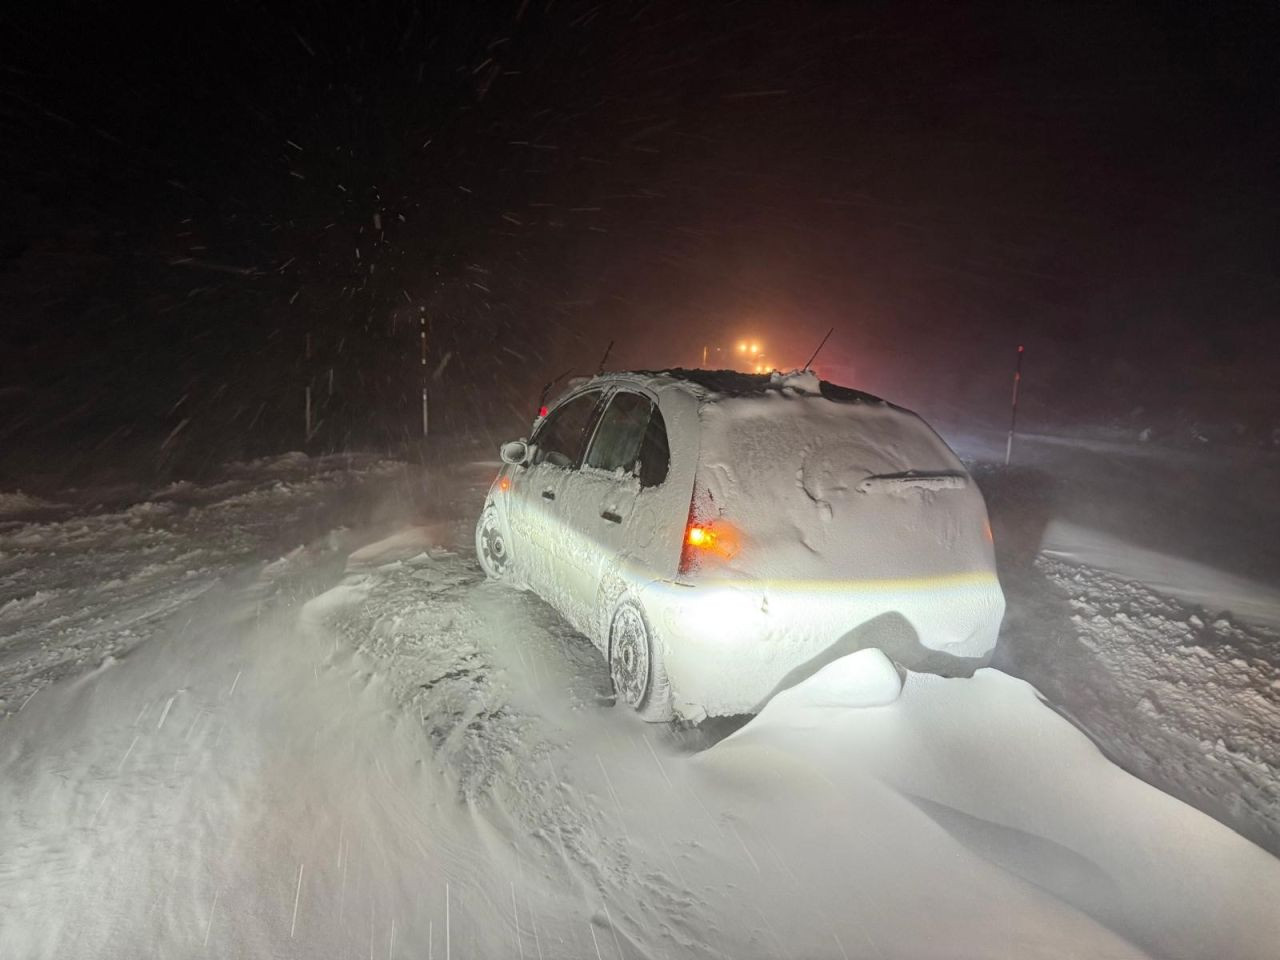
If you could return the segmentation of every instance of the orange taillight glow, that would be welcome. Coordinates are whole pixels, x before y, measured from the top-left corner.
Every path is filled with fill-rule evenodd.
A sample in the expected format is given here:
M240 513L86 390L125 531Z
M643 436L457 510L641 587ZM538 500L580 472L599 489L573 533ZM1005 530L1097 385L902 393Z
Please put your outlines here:
M713 524L705 522L701 524L692 522L686 527L679 568L680 574L690 574L704 568L707 563L716 564L730 560L739 550L739 536L736 529L722 520L717 520Z
M693 525L688 527L686 534L686 543L691 546L698 547L710 547L714 542L716 538L715 533L706 527Z
M708 564L715 565L733 557L738 551L740 537L735 527L726 521L714 501L709 491L697 485L692 494L687 522L683 533L678 573L684 575L696 573Z

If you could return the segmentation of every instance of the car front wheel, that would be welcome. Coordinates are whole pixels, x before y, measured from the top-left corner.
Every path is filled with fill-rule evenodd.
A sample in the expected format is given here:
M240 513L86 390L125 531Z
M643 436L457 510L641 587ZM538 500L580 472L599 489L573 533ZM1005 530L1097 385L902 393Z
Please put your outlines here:
M496 507L490 504L483 511L476 528L476 552L479 563L487 577L494 580L503 580L509 577L511 561L510 549Z

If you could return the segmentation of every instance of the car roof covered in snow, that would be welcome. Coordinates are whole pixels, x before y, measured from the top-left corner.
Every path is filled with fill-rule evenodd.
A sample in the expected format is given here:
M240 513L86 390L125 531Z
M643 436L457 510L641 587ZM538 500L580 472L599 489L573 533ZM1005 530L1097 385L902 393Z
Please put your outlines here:
M683 387L703 402L713 402L721 399L763 397L786 390L801 394L818 395L837 403L874 405L897 408L892 404L875 395L820 379L810 371L775 372L757 374L726 370L672 368L665 370L607 372L591 380L652 381L667 381ZM591 382L583 379L579 384Z

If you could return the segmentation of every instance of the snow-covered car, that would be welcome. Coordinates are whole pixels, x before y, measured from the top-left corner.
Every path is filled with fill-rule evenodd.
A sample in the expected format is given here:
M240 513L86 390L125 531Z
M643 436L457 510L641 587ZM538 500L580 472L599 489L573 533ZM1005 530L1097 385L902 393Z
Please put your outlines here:
M607 658L618 697L651 720L750 713L838 656L876 646L905 669L966 676L990 660L1004 610L984 498L956 456L918 415L865 393L820 380L812 373L747 375L724 370L607 373L575 384L534 422L531 437L502 445L503 466L489 493L476 529L477 556L487 576L533 590L595 643Z

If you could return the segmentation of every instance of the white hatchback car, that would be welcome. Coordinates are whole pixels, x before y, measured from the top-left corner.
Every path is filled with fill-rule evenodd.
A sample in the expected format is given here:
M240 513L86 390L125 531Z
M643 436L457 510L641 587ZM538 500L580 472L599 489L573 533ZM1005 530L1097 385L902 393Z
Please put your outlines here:
M601 375L573 385L533 426L531 437L502 446L503 467L490 491L476 530L477 555L486 575L532 589L592 640L607 658L617 695L651 721L757 712L775 694L853 650L876 646L905 669L966 676L990 660L1004 610L984 498L954 453L916 414L867 394L821 381L812 373L753 375L725 371L673 370Z

